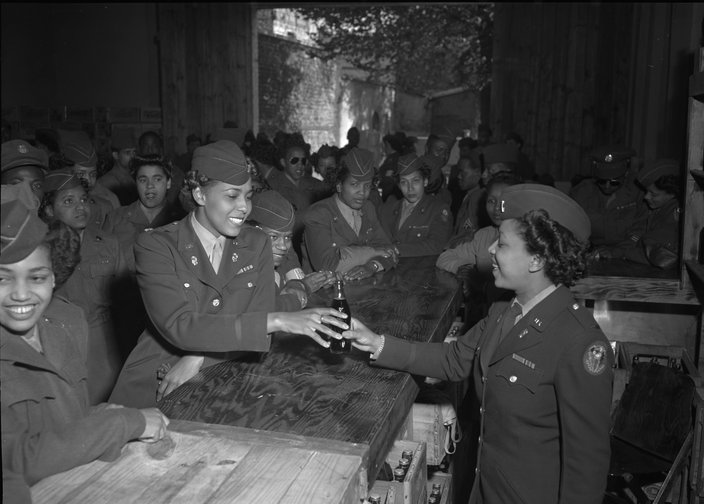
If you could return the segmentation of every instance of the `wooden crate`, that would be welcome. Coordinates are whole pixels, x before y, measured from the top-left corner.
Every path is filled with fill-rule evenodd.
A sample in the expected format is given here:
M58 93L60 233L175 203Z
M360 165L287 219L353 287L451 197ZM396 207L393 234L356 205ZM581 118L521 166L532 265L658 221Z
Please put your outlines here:
M149 455L147 443L134 442L127 445L118 460L111 462L96 461L42 480L31 488L33 504L63 504L84 502L99 503L179 503L183 504L253 502L271 504L297 502L328 504L358 504L366 494L367 483L364 467L364 454L352 444L234 427L171 421L170 432L176 446L172 454L161 460Z
M426 443L426 461L428 465L440 465L445 455L444 445L446 434L446 430L443 423L443 418L440 404L430 404L414 403L411 410L412 426L412 440L418 442L422 441Z
M449 504L453 502L452 487L452 474L435 471L429 478L427 484L427 495L430 496L433 484L442 484L442 491L440 504Z
M414 450L413 459L403 482L389 481L389 490L387 491L386 504L424 504L427 497L427 477L426 446L425 442L419 442L398 440L394 444L386 457L386 461L393 469L397 466L404 450Z
M691 376L697 386L702 386L701 377L691 357L686 349L678 346L672 346L648 344L633 342L619 342L618 346L617 367L631 372L634 357L639 355L642 360L647 362L651 356L662 364L667 364L667 360L676 367L683 370L687 374Z

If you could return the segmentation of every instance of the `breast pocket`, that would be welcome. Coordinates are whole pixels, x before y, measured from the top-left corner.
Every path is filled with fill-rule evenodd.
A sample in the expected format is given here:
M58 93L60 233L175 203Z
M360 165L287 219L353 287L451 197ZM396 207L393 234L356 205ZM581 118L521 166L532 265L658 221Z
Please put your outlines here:
M541 370L519 361L510 356L500 361L493 366L493 372L497 378L505 382L509 387L519 389L525 389L534 394L535 394L543 375Z
M418 225L414 226L410 226L409 231L410 235L413 240L422 241L429 235L429 230L431 228L427 225Z
M96 279L104 279L104 277L113 275L115 273L116 263L114 258L104 256L95 259L90 263L89 268L91 278Z
M255 271L250 271L235 276L225 287L225 291L232 293L244 290L253 291L259 283L259 273Z

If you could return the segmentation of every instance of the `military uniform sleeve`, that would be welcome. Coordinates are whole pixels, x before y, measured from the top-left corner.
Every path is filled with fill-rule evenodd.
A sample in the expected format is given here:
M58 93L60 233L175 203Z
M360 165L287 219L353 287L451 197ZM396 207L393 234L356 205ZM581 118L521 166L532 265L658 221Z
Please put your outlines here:
M141 435L145 427L145 419L139 410L131 408L106 409L89 415L79 420L36 433L29 433L20 419L27 414L19 410L27 408L25 404L19 403L10 407L2 406L2 441L3 473L7 470L11 474L22 474L28 485L33 485L41 479L99 459L107 461L115 460L120 455L122 447L129 441Z
M475 264L476 250L476 239L469 242L465 242L454 248L446 250L440 254L436 262L437 267L451 273L456 274L459 268L464 265L471 265Z
M260 240L255 268L257 281L250 298L247 311L242 313L210 312L197 309L189 298L178 275L173 255L177 253L157 233L142 233L138 238L135 248L137 267L137 278L146 311L161 335L179 349L189 352L226 352L238 350L249 351L269 351L270 339L267 335L267 313L272 311L274 300L273 254L265 248L270 246L268 240Z
M583 327L582 334L567 349L559 359L555 383L562 438L562 456L560 504L596 504L602 502L610 460L610 441L609 437L613 374L612 370L613 356L609 343L598 328L588 329Z
M432 219L429 223L429 233L423 241L411 243L398 243L397 246L400 252L400 257L412 257L434 255L440 254L443 250L451 235L452 231L452 214L449 206L445 204L435 205L429 209L432 213Z
M414 343L394 337L386 336L383 350L373 365L404 371L418 375L432 377L450 381L459 381L469 376L472 368L475 353L479 339L485 327L486 319L483 319L465 334L450 344L442 343Z

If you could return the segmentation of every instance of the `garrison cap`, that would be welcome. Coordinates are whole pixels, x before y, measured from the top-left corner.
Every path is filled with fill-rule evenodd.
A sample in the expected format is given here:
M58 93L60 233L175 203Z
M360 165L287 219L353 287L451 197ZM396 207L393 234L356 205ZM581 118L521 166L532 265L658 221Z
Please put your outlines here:
M561 191L551 186L539 184L519 184L504 188L502 195L501 213L503 219L514 218L520 218L526 213L532 210L542 209L546 211L551 219L559 223L572 232L579 241L586 242L591 234L591 223L586 213L578 203Z
M398 160L398 175L401 176L408 175L416 171L421 169L424 165L424 160L420 157L413 153L409 153L400 157Z
M244 142L246 131L241 128L220 128L215 131L213 137L215 141L223 140L227 140L233 142L238 146L241 146Z
M137 148L137 142L133 128L113 128L111 136L111 147L114 149L119 151L124 149Z
M601 179L607 179L621 177L626 173L631 159L637 153L632 149L623 145L607 145L598 147L591 152L591 156L594 167L594 177Z
M502 144L492 144L485 147L482 150L485 166L496 163L510 163L517 164L519 159L519 153L518 149L515 145L506 143Z
M240 147L234 142L227 140L218 140L216 142L199 147L194 150L192 161L192 169L196 170L209 178L234 185L242 185L249 181L250 177L245 156Z
M97 165L97 155L94 147L89 137L84 131L78 131L58 130L62 151L67 158L76 164L87 167L92 167Z
M38 217L36 207L36 198L31 198L31 191L27 184L18 184L13 186L2 185L2 201L0 213L0 264L11 264L21 261L31 254L44 239L48 231L48 226Z
M447 146L448 150L452 148L456 140L456 136L448 127L444 126L438 129L431 132L431 135L434 135L437 140L444 142Z
M370 180L374 177L375 171L373 165L373 155L370 151L356 147L352 149L342 158L341 163L344 163L352 176L359 180L365 181Z
M295 220L295 215L293 207L289 201L284 198L281 194L273 190L270 190L255 194L252 200L252 210L248 218L266 227L279 232L292 232Z
M676 160L668 159L660 159L653 161L646 161L644 166L637 178L637 181L646 189L652 184L656 182L660 177L669 175L676 176L680 175L680 168L679 164Z
M318 158L324 158L331 157L335 155L333 149L329 146L327 144L323 144L317 152Z
M35 147L23 140L11 140L6 142L2 143L0 168L2 172L15 168L25 166L35 166L46 170L48 166L48 156L44 150Z
M71 168L60 169L51 171L46 175L43 186L44 192L47 193L60 190L68 189L82 185L81 180L78 176L76 176Z

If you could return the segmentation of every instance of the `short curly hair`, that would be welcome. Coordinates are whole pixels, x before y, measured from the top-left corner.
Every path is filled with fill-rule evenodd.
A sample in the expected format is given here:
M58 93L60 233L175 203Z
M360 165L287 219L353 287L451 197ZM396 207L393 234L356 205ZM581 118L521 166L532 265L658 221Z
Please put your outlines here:
M587 266L587 244L583 243L576 239L572 232L553 219L543 209L529 211L521 218L517 220L520 234L526 245L526 249L529 253L543 258L545 262L544 270L547 277L555 284L562 284L569 287L579 279L583 277Z
M168 179L172 178L173 167L171 161L158 154L147 154L143 155L135 154L133 158L131 159L129 167L132 178L136 180L137 174L139 169L145 166L156 166L161 168Z

